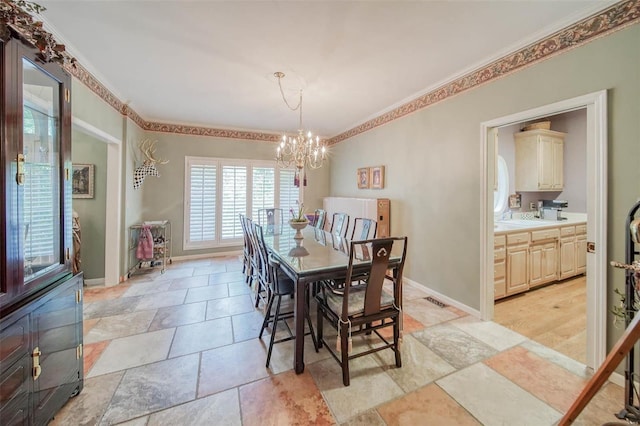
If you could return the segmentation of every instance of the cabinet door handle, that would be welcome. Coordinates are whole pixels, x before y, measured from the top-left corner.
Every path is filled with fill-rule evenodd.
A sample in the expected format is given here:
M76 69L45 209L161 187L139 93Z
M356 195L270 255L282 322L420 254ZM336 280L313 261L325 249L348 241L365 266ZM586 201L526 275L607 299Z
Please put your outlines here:
M17 166L16 181L18 185L24 185L25 180L24 167L25 158L23 154L21 154L21 153L17 155Z
M33 381L37 380L40 375L42 370L39 359L41 355L41 350L40 352L39 347L35 347L32 352L33 362Z

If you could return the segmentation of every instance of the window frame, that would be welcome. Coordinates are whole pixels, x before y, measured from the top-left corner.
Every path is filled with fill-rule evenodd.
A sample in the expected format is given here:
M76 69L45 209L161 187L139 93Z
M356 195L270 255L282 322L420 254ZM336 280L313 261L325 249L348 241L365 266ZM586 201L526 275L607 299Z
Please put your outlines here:
M255 160L211 157L191 156L185 156L184 189L184 196L183 251L228 247L236 247L242 245L243 241L242 237L230 239L222 239L222 206L223 166L247 167L246 180L246 201L244 214L250 214L253 210L253 178L254 168L274 168L274 201L275 207L280 207L281 177L281 170L291 170L280 167L275 160ZM216 167L215 201L216 205L214 239L201 241L190 241L190 216L191 194L191 166L212 165ZM281 206L286 213L290 206ZM300 198L300 188L298 188L298 201Z

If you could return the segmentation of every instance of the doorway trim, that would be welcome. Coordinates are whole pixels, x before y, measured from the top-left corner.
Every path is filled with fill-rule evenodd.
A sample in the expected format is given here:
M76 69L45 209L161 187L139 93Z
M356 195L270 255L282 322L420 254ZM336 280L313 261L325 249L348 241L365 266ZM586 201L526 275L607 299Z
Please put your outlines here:
M480 270L481 274L480 305L480 312L482 320L492 320L494 315L493 226L493 212L492 203L494 182L495 148L491 134L494 128L509 125L571 111L586 108L587 114L586 148L587 152L587 206L588 221L587 226L587 240L595 243L596 252L587 255L587 367L597 369L604 361L606 354L607 282L606 278L607 256L607 91L603 90L483 122L480 127L482 168L481 193L481 223Z
M105 260L104 285L109 286L115 285L119 283L120 236L120 215L112 212L121 212L121 207L120 160L121 156L122 144L121 140L74 116L72 119L73 128L107 144L107 165L106 202L107 210L105 218Z

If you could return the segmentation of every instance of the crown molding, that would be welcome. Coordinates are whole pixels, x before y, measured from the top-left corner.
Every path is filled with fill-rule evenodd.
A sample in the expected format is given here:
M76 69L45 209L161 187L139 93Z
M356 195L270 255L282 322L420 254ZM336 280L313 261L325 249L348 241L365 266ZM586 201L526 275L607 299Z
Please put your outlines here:
M328 144L333 145L379 126L383 125L430 106L461 93L510 74L521 69L629 26L640 22L640 0L628 0L614 5L602 11L580 21L549 36L505 56L487 65L442 85L408 102L403 104L329 139Z
M380 114L346 131L328 139L329 146L335 144L428 107L466 91L515 72L521 69L632 25L640 22L640 0L626 0L596 13L550 35L504 56L492 62L453 79L409 101ZM146 121L138 113L123 102L97 78L76 60L72 63L66 62L63 67L98 96L123 115L128 117L141 128L147 131L270 142L278 142L281 135L265 132L246 130L227 129Z

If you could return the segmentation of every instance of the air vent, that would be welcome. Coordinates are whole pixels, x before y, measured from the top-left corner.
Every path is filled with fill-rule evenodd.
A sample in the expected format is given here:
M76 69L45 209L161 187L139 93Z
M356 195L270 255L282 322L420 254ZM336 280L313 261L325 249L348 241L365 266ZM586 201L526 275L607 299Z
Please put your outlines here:
M440 301L430 296L429 296L424 299L436 305L441 308L445 308L447 305Z

